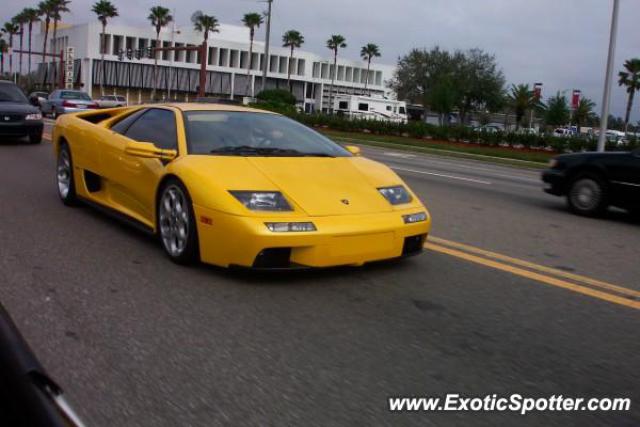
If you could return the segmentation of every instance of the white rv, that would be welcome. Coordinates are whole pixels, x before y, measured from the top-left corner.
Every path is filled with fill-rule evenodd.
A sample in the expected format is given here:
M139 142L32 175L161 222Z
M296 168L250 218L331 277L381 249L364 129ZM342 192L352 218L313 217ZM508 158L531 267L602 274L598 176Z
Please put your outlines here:
M341 114L349 117L372 120L390 121L398 123L407 123L407 109L406 102L387 99L380 97L373 97L354 95L336 95L334 102L334 113Z

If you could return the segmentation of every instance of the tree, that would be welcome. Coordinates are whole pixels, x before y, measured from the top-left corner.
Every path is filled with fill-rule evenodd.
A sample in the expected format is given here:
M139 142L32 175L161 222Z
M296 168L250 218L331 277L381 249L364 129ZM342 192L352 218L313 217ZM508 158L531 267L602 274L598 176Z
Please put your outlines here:
M249 56L247 70L247 88L245 94L249 92L248 88L251 85L251 95L253 98L254 94L254 89L251 83L251 79L250 74L253 67L253 49L256 29L260 27L263 24L264 20L262 15L258 13L248 13L244 15L242 20L243 24L250 30L250 37Z
M429 98L429 104L432 110L439 113L439 122L442 127L445 123L445 119L454 109L459 99L460 95L452 78L450 77L445 77L438 80L430 91Z
M333 114L333 93L336 75L337 75L337 60L339 49L347 47L346 40L342 35L332 35L330 39L327 40L326 44L327 48L333 51L334 57L332 77L329 100L329 111Z
M289 91L293 94L291 79L293 61L294 49L301 47L304 42L304 37L299 31L295 30L290 30L285 32L282 39L283 43L283 47L287 47L290 48L290 54L288 68L288 81Z
M505 78L502 72L498 67L495 56L484 52L480 49L472 49L466 52L458 52L454 57L458 56L461 58L455 62L460 64L461 68L457 70L456 81L461 95L458 105L461 123L465 123L467 111L480 110L496 111L503 107Z
M579 133L582 125L584 125L590 122L594 115L593 109L595 106L594 102L587 98L581 98L576 108L573 112L573 120L576 124Z
M624 65L625 71L619 72L619 86L626 86L626 90L628 95L624 126L624 131L627 131L635 93L636 91L640 90L640 58L636 58L625 61Z
M5 53L7 52L8 46L7 42L3 39L5 38L0 38L0 79L4 74L4 65Z
M368 43L368 44L362 47L360 54L363 60L367 61L367 77L365 80L365 86L364 90L367 91L369 79L370 70L371 62L374 57L380 57L381 55L378 45L372 43Z
M27 22L27 19L24 13L24 9L20 12L12 19L15 24L18 25L19 29L18 33L19 37L19 51L20 49L19 58L19 62L18 71L19 75L22 75L23 54L22 53L24 45L24 27Z
M155 30L156 34L155 47L158 48L160 43L159 36L162 29L174 20L168 8L160 6L155 6L150 9L150 14L148 15L148 19ZM153 71L154 75L154 84L151 95L151 99L155 100L158 81L158 72L157 68L158 62L158 57L157 52L154 51L154 67Z
M13 49L13 37L18 33L19 29L18 25L17 25L12 21L10 21L5 23L1 31L6 34L9 40L9 44L8 45L9 49ZM12 52L9 56L9 73L13 76L13 66L12 61L13 55Z
M101 95L104 95L104 82L105 78L104 59L106 48L106 29L109 18L110 19L118 16L117 8L108 0L99 0L93 5L92 10L96 15L102 26L101 39L101 44L100 48L101 52L101 69L102 75L100 81L100 85Z
M570 112L567 100L567 98L558 91L556 95L549 98L545 110L545 123L549 126L564 126L570 121Z
M520 84L518 85L512 84L510 91L507 97L509 108L516 114L516 131L520 126L523 118L526 112L534 108L537 101L534 92L531 91L528 84Z
M38 8L40 16L44 17L44 21L45 25L43 42L42 55L42 59L43 65L46 61L46 57L48 37L50 27L51 19L53 15L54 11L54 7L53 3L49 0L44 0L39 3Z
M22 11L27 21L28 27L28 70L29 80L31 77L31 65L32 41L33 23L40 21L40 13L38 9L34 8L26 8Z
M62 13L70 12L68 6L71 0L48 0L52 5L53 14L52 12L53 24L53 31L51 43L52 53L56 54L57 48L56 50L58 24L61 19Z

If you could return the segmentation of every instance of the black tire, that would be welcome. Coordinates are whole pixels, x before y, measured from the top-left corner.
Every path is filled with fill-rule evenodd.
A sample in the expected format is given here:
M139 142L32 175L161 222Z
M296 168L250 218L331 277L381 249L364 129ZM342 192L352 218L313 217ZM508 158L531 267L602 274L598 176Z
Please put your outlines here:
M29 140L30 144L40 144L42 141L42 133L38 133L40 134L33 134L29 135Z
M157 234L164 251L173 262L183 265L189 265L199 261L199 247L196 221L190 196L185 186L177 178L171 178L165 182L160 190L156 208Z
M68 145L64 142L62 142L57 156L56 167L56 182L58 190L58 194L62 202L67 206L74 206L78 204L78 200L75 187L75 180L73 172L73 162L71 152Z
M601 216L608 206L608 193L607 188L603 181L595 175L588 174L576 177L571 183L568 190L567 197L568 206L573 213L584 216L594 217Z

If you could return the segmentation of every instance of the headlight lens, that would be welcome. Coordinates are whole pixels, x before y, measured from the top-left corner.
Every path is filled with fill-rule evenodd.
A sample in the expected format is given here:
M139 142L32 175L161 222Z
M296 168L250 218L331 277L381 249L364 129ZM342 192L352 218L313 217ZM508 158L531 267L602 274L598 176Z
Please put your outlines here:
M402 186L394 186L390 187L386 187L380 188L377 190L393 205L405 204L411 202L412 198L406 189Z
M42 114L40 113L34 113L26 115L25 120L41 120L42 118Z
M311 222L269 222L265 224L270 231L275 232L311 232L316 231L315 225Z
M247 208L256 211L292 211L292 208L284 197L280 192L245 191L230 191L231 194Z

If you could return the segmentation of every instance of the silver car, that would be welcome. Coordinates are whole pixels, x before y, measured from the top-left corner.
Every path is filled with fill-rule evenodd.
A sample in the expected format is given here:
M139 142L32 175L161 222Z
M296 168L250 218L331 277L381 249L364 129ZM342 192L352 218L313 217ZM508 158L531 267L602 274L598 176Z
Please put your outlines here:
M122 107L127 106L127 101L125 97L120 95L104 95L99 97L97 101L98 105L102 108L107 108Z
M88 109L94 109L99 108L97 103L86 93L78 90L59 89L52 92L47 100L43 102L41 108L43 115L50 115L54 118L62 114L74 112L86 111Z

